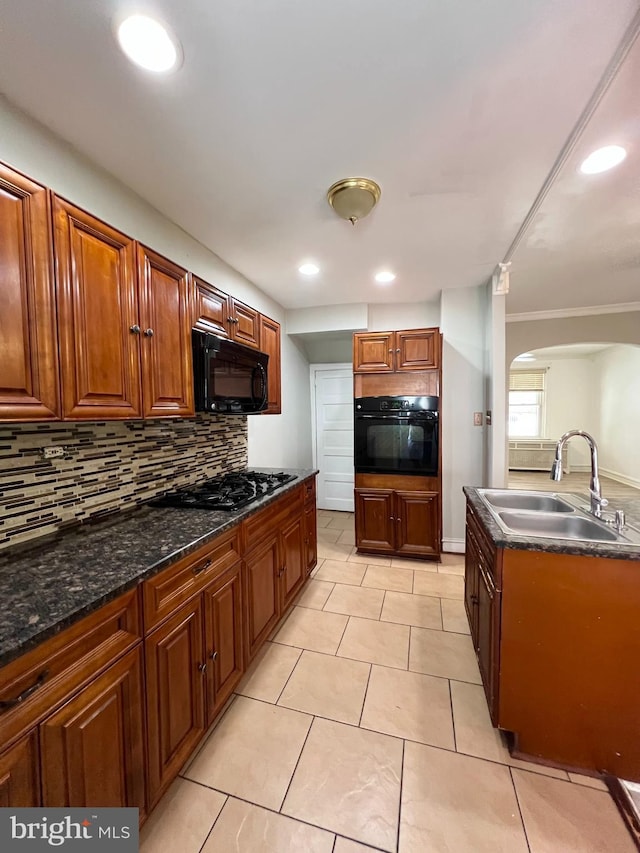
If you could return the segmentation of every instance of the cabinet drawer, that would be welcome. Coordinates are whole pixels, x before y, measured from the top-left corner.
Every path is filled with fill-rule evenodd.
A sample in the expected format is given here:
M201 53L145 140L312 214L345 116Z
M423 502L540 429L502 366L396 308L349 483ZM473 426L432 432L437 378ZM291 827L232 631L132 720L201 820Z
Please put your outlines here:
M467 524L468 530L474 539L474 543L478 553L478 557L481 562L483 567L495 585L500 589L501 575L501 561L497 559L498 555L497 550L493 542L486 532L480 520L472 507L469 506L467 513Z
M196 552L191 554L144 582L143 587L143 605L145 634L171 614L177 608L203 589L219 574L234 565L240 558L240 527L236 526Z
M85 685L121 654L133 647L142 635L137 588L124 594L9 664L0 671L0 743L7 745L49 713L75 690Z
M295 489L261 511L251 516L242 523L242 533L243 553L247 553L270 536L279 530L291 515L302 513L303 505L303 484Z

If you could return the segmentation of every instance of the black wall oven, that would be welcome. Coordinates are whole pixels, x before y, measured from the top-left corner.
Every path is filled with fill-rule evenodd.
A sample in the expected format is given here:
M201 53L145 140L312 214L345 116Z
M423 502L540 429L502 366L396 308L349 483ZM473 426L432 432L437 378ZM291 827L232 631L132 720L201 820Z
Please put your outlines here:
M354 402L354 449L356 473L405 474L429 476L438 476L438 439L439 435L438 396L403 397L357 397Z

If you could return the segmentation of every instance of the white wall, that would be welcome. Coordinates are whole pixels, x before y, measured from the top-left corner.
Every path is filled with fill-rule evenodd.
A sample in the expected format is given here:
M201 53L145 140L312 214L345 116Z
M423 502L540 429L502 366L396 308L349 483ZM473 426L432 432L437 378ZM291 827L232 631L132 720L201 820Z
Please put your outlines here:
M409 303L392 303L368 304L368 331L379 331L437 327L440 323L440 304L438 300L429 302Z
M626 346L615 346L603 351L595 357L597 382L595 392L598 396L600 404L598 430L600 455L599 460L601 472L610 474L640 489L640 448L638 444L640 432L640 347Z
M484 437L484 448L485 458L484 483L497 489L507 486L507 390L507 373L505 365L505 294L493 294L493 286L491 280L486 287L485 302L485 333L484 392L485 410L491 411L491 424L485 424Z
M108 173L93 164L61 139L17 110L0 96L0 160L51 188L74 203L221 288L282 323L285 319L283 309L258 288ZM249 418L249 461L251 465L305 467L311 465L308 366L304 353L283 334L282 360L283 415Z
M443 385L441 407L442 417L441 434L442 440L443 550L464 550L465 521L465 500L462 490L463 485L479 486L484 484L484 427L473 426L473 412L484 410L485 327L487 288L477 287L442 291L441 299L441 314L440 327L443 334Z

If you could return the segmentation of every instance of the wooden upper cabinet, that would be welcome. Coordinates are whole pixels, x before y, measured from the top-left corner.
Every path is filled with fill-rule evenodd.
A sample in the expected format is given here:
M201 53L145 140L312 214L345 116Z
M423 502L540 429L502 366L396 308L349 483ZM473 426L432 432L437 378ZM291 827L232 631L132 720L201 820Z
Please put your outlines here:
M231 326L230 337L237 342L256 349L260 349L260 337L259 312L234 298L230 297L230 316Z
M281 414L281 335L280 324L266 316L260 315L260 329L259 338L261 351L266 353L269 357L268 368L268 407L262 414Z
M222 337L228 337L231 325L229 321L230 315L229 298L227 294L219 290L196 276L192 276L195 303L192 318L192 326L205 332L209 332Z
M49 194L45 188L5 166L0 165L0 389L0 420L46 420L60 417L58 378L58 349L56 333L55 294L52 267Z
M55 247L58 282L58 301L61 359L63 417L71 419L88 419L142 417L140 382L139 337L134 241L82 210L54 196Z
M191 338L191 322L188 272L162 256L145 247L138 245L138 269L140 306L142 385L145 417L170 416L189 416L195 414Z
M394 351L395 345L393 332L378 332L374 333L359 333L354 335L353 346L353 363L354 371L361 372L392 372L394 368Z
M355 373L386 373L435 369L440 367L440 334L438 328L384 332L360 333L354 334L353 353L353 365Z
M439 354L440 335L438 329L419 329L415 330L397 331L395 335L395 370L421 370L438 368L440 363Z

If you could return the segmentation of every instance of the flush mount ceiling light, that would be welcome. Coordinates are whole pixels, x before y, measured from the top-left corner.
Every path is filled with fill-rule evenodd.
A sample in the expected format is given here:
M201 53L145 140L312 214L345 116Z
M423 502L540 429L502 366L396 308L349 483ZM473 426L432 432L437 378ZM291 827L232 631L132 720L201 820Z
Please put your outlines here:
M381 193L380 186L371 179L363 178L347 178L336 182L329 189L327 193L327 200L338 215L355 225L358 220L367 216L379 200Z
M178 65L181 59L181 52L177 41L163 24L149 17L135 14L118 23L116 31L117 38L121 48L131 61L147 70L160 73L174 70Z
M376 282L383 284L389 283L395 280L396 276L394 272L388 271L379 271L375 276Z
M627 152L622 146L616 145L609 145L596 150L589 155L580 165L580 171L584 174L595 174L609 170L619 164L626 158Z
M304 263L297 269L300 273L307 276L311 276L315 275L319 273L319 268L316 264L312 263Z

